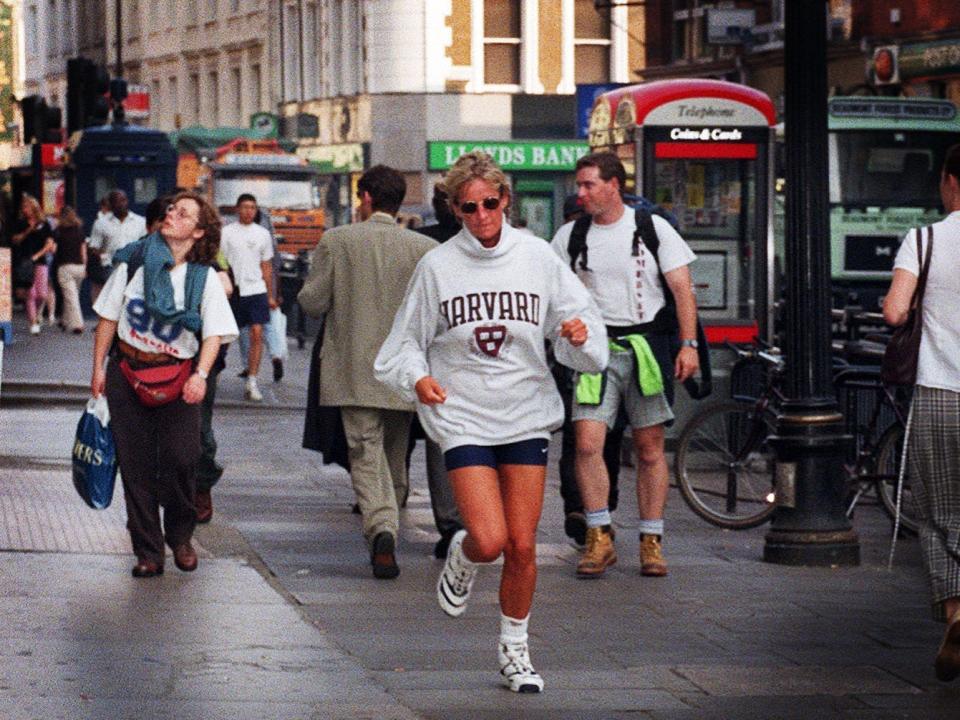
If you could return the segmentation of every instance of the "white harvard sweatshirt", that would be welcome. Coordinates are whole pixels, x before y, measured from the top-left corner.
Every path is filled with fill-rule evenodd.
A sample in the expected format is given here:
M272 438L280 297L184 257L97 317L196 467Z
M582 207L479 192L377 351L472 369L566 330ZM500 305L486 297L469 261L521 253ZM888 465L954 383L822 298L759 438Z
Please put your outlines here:
M390 333L379 352L374 367L375 377L409 401L416 402L415 383L431 374L447 392L446 402L431 406L417 404L419 418L427 434L445 450L464 445L496 445L546 437L563 422L563 405L546 361L544 339L551 340L558 362L583 372L600 372L608 362L608 343L601 315L586 289L568 267L564 266L547 242L504 224L498 245L487 249L465 229L445 243L428 252L420 261L412 277ZM578 316L588 327L587 343L578 348L557 336L562 322Z

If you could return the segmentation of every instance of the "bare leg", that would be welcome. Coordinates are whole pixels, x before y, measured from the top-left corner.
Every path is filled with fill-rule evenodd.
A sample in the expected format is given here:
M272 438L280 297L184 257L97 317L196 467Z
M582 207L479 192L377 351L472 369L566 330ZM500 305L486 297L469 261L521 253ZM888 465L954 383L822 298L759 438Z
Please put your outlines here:
M531 465L502 465L500 469L500 483L507 528L507 542L504 552L504 562L499 596L502 613L511 618L522 619L527 617L531 607L537 579L536 554L536 533L542 509L546 472L545 466Z
M255 378L258 374L263 348L263 326L259 324L252 324L250 327L250 345L248 363L248 371L250 377Z
M637 475L637 494L640 519L658 520L662 519L669 489L669 471L664 452L664 428L662 424L633 430L633 436L636 453Z
M603 455L603 449L607 431L606 423L593 420L579 420L574 423L576 438L576 448L575 471L584 508L587 512L601 510L607 507L609 495L609 479Z

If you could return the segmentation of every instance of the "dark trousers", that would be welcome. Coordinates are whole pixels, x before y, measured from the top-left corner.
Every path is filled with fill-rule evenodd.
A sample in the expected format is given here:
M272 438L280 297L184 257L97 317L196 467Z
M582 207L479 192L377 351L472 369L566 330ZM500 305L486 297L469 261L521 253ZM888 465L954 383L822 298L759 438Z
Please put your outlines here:
M574 426L571 417L573 394L573 371L556 363L553 369L553 374L564 403L564 421L562 429L561 455L559 460L560 492L563 501L565 514L584 511L583 504L575 472L576 443ZM616 509L618 504L618 480L621 463L621 450L623 434L627 424L625 414L621 409L614 427L606 435L603 454L610 481L608 500L608 508L612 511Z
M164 560L164 540L172 549L190 540L196 524L195 500L197 463L200 453L200 405L187 405L182 399L156 408L143 406L121 372L115 360L111 359L107 367L106 392L124 490L129 530L135 555L140 560L162 564ZM165 510L161 526L160 506Z
M222 471L216 463L217 443L212 424L219 372L211 372L206 382L206 393L200 407L200 456L197 468L197 491L209 492L219 479Z

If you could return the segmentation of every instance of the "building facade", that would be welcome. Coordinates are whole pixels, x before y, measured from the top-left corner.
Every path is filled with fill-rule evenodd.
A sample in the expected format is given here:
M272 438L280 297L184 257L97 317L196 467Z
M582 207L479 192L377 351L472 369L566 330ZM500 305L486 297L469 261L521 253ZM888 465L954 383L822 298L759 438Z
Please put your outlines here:
M24 94L43 96L49 105L66 108L66 64L69 57L83 56L101 64L108 62L106 49L107 0L26 0L21 3L22 15L24 66Z
M516 193L515 220L526 205L532 229L545 234L553 231L564 193L572 189L571 163L537 163L537 159L574 157L570 153L585 152L586 142L577 139L577 86L631 82L645 62L642 43L644 19L641 9L614 2L611 9L598 11L593 0L359 0L347 4L333 0L278 0L276 29L282 92L280 109L285 134L299 141L300 154L330 170L325 186L328 214L337 223L349 221L355 179L365 166L383 162L404 171L408 182L407 209L428 215L433 186L455 155L476 146L524 160L510 167Z
M270 0L123 0L121 4L121 49L124 77L149 95L149 112L135 121L166 131L197 124L208 126L249 126L251 114L276 109L280 96L270 55ZM116 23L107 23L107 46L115 49ZM108 17L115 18L116 0L106 0Z
M832 94L898 94L948 98L960 105L960 5L950 0L932 0L922 3L893 0L829 0L828 51L828 81ZM718 2L714 0L648 0L644 18L649 29L644 66L636 68L641 79L652 80L673 77L710 77L744 83L765 91L782 109L783 79L784 0L765 0L761 2ZM878 77L872 63L878 48L889 48L894 62L889 75ZM722 16L740 33L734 40L719 38L717 24Z

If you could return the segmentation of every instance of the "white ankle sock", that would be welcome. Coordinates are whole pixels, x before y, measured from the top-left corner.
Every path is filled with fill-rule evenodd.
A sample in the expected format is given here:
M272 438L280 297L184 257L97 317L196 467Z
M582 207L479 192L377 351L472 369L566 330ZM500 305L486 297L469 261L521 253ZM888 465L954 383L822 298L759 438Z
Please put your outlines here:
M663 537L664 523L663 519L649 520L640 519L639 524L639 535L655 535Z
M501 619L500 642L506 644L511 644L526 641L528 636L527 632L529 615L525 618L521 619L517 619L509 617L501 613Z
M609 525L612 523L610 511L607 507L602 509L593 511L588 511L585 513L586 523L588 528L601 527Z

